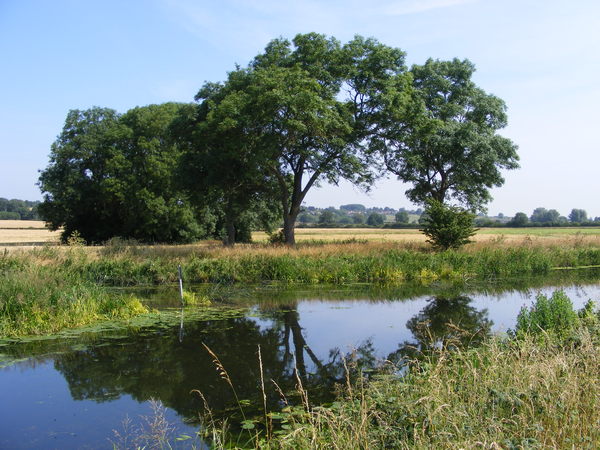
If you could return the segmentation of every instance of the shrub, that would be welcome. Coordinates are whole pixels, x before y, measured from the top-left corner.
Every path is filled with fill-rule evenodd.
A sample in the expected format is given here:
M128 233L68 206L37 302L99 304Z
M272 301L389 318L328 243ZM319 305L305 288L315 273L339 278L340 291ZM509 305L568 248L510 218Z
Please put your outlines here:
M472 242L469 238L474 235L477 230L473 227L474 214L460 208L446 205L436 200L430 200L425 211L424 215L422 232L428 237L427 242L437 249L446 250L451 248L456 249L468 243Z
M559 290L554 292L550 298L542 294L538 295L534 304L529 308L524 306L517 317L516 332L517 337L526 334L540 335L544 333L562 338L567 337L579 324L579 318L577 312L573 309L573 305L571 301L564 292Z

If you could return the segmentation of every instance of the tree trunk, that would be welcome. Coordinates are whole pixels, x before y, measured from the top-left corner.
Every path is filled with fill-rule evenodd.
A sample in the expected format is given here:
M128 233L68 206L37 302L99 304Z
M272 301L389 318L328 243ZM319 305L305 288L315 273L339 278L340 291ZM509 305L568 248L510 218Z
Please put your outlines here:
M224 239L224 244L227 246L234 246L235 244L236 233L234 221L232 217L228 217L226 221L226 235Z
M297 215L285 214L284 219L284 226L283 233L284 231L285 244L291 246L295 245L295 221Z

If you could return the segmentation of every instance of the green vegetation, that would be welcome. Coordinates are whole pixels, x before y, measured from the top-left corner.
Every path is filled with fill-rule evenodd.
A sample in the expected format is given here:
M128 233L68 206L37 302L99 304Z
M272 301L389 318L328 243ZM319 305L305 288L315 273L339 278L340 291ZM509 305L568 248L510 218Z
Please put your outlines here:
M84 279L74 270L75 260L68 259L59 264L37 265L20 258L11 258L6 256L0 257L0 336L4 338L38 334L50 334L66 328L77 327L102 320L125 319L148 311L138 299L132 296L116 295L107 291L93 282Z
M556 267L576 268L600 265L600 248L586 246L562 247L541 247L523 246L508 248L485 247L468 251L449 250L441 253L398 245L354 242L346 244L300 244L296 250L255 245L235 250L195 247L152 247L119 243L114 247L107 247L97 254L86 248L47 248L14 254L4 253L0 258L0 315L2 336L50 333L63 328L78 326L95 321L121 317L127 318L145 310L136 299L107 293L101 286L128 286L157 285L178 282L177 267L181 263L186 283L250 283L277 282L310 284L374 283L392 285L411 283L426 285L443 280L460 285L465 283L549 274ZM188 303L204 304L207 298L188 295Z
M286 407L280 412L265 412L262 418L247 419L242 422L244 431L235 439L236 445L243 447L283 448L468 448L479 445L494 448L596 448L600 442L600 381L597 375L600 370L600 311L593 312L589 304L579 315L587 319L571 327L568 332L557 322L547 327L546 340L541 341L525 332L519 332L519 339L489 338L476 348L467 348L451 343L442 348L428 346L429 351L404 366L402 375L397 374L397 367L370 378L360 377L352 383L349 377L337 400L330 405L312 406L306 392L299 386L302 404ZM555 293L548 307L556 316L566 311L572 317L578 317L561 293ZM232 436L223 432L223 426L213 421L211 432L207 433L218 447L226 447ZM531 312L537 309L548 299L539 297ZM352 360L345 367L352 372Z
M233 251L210 250L199 247L181 248L173 247L157 248L141 246L130 246L95 257L82 249L81 258L73 258L58 251L41 250L22 255L5 255L3 260L32 266L68 264L69 270L84 279L101 285L118 286L163 284L177 282L177 265L181 264L186 282L199 283L257 283L269 281L310 284L363 282L384 283L401 283L414 280L429 283L438 279L461 281L548 274L555 267L575 268L600 265L600 248L584 247L564 248L558 247L526 247L499 248L487 247L465 251L451 250L441 253L411 249L391 244L372 244L359 242L348 244L299 244L297 251L256 245Z
M404 51L358 35L345 44L319 33L297 34L293 40L274 39L246 67L236 66L222 83L207 82L195 96L196 104L166 103L135 108L122 115L108 108L69 111L63 130L51 149L49 166L41 172L39 182L44 198L39 213L54 231L62 227L64 241L76 231L87 243L101 243L113 237L132 238L149 243L190 242L206 236L220 237L228 244L248 241L252 229L271 231L275 224L282 226L285 244L295 245L295 229L306 195L313 186L345 180L367 190L378 176L394 173L401 181L414 185L407 191L408 199L421 204L432 198L442 202L452 198L477 211L490 200L489 189L504 184L499 170L518 168L515 144L496 133L507 123L504 102L478 88L471 79L475 66L467 60L431 61L407 70ZM382 226L386 217L361 212L343 217L347 223ZM327 225L334 223L330 213L318 220ZM411 219L402 214L397 223L405 224Z
M5 198L0 198L0 220L39 220L37 208L40 203L39 201L32 201L13 199L10 200Z
M441 250L446 250L451 248L457 249L473 241L470 238L477 232L473 226L474 214L459 208L445 205L437 200L429 200L424 215L422 232L428 237L427 241L435 248Z
M101 243L116 236L150 242L188 242L209 235L215 222L209 211L193 209L178 185L176 173L181 152L170 132L171 123L191 105L166 103L132 109L122 116L112 109L95 107L85 111L73 110L68 114L61 134L52 146L49 166L41 172L39 183L45 199L38 211L53 231L63 227L62 238L65 243L75 232L88 243Z
M550 298L541 294L537 296L534 305L529 308L523 307L518 316L516 328L513 334L520 338L524 336L537 336L544 339L557 340L564 340L572 337L577 329L583 326L588 328L597 329L600 325L599 316L594 313L595 303L590 299L578 313L573 310L572 301L561 291L555 291Z
M378 135L381 140L379 148L382 153L387 169L402 181L413 185L405 194L412 202L423 204L432 199L444 203L453 199L471 210L484 210L484 206L491 199L490 188L504 184L500 169L518 169L517 146L510 140L496 133L507 125L506 104L496 96L486 93L473 82L474 65L468 60L455 59L451 61L427 60L424 65L413 65L409 72L411 87L408 91L411 101L405 103L399 108L397 103L384 106L384 120Z

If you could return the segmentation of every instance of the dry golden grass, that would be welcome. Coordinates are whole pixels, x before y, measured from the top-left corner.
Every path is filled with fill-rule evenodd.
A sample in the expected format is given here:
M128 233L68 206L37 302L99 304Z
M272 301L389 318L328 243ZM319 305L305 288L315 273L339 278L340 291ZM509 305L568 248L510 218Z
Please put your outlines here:
M2 220L0 222L0 248L4 244L30 246L36 244L51 242L51 243L58 242L61 231L50 231L46 229L43 221Z
M46 229L44 221L14 220L0 220L0 229Z
M519 229L491 228L480 229L473 239L475 244L516 245L565 245L569 246L575 243L596 246L600 246L600 228L549 228L523 228ZM353 239L362 241L386 243L401 243L424 244L426 240L425 236L417 229L384 229L362 228L345 229L325 228L297 228L296 233L296 241L300 243L310 241L345 241ZM257 242L267 242L267 236L264 232L254 232L253 239Z
M393 248L408 249L425 249L429 247L423 234L417 229L382 229L362 228L346 229L324 228L298 228L296 232L296 240L300 245L296 248L268 245L266 232L253 232L254 244L238 244L232 248L223 247L219 241L209 240L187 245L159 245L139 246L137 253L141 256L183 257L195 253L209 256L280 255L291 252L302 255L324 255L342 252L358 254ZM465 247L465 251L475 251L485 247L512 247L519 246L542 247L559 246L569 248L583 246L600 247L600 228L525 228L519 229L487 228L480 230L474 237L474 243ZM46 243L58 243L60 231L52 232L44 228L42 221L0 221L0 248L7 248L11 251L29 248L35 244ZM86 250L91 256L98 255L103 251L103 247L90 247ZM312 242L318 242L323 245L307 245Z

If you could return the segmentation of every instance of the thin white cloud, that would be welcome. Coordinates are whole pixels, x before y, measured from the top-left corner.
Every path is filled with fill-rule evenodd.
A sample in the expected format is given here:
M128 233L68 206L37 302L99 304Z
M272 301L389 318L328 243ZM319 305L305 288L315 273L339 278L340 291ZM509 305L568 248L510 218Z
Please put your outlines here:
M474 2L478 0L402 0L382 7L382 12L388 15L407 15L420 13L438 9L462 5Z
M198 90L198 81L196 80L176 79L176 80L163 81L155 84L151 87L151 91L158 101L162 101L167 102L167 101L190 102Z

